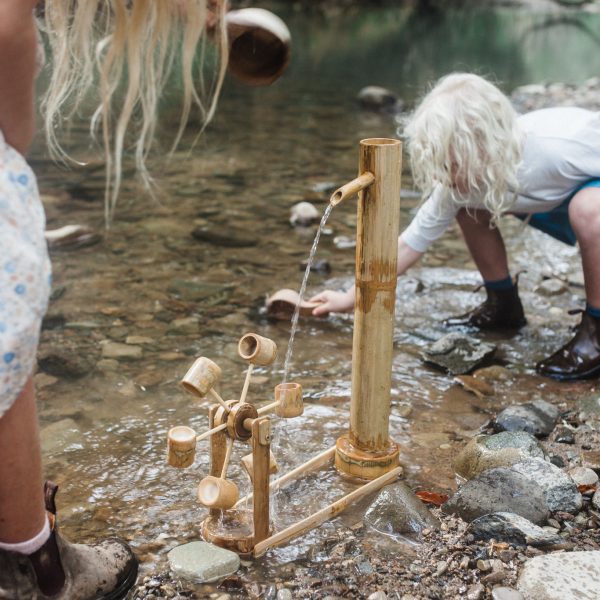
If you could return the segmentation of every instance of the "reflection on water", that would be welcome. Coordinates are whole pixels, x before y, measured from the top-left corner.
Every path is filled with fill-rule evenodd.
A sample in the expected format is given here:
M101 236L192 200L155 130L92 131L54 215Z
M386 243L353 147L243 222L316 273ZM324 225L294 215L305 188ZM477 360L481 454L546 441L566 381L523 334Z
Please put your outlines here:
M396 136L393 117L360 112L352 99L363 84L387 85L410 102L426 82L451 69L468 68L495 75L507 87L543 79L579 81L600 72L597 42L600 16L571 13L568 20L552 15L510 10L421 15L405 9L356 9L325 19L284 13L294 35L294 59L288 74L272 88L246 90L233 83L226 85L217 118L197 147L190 151L184 142L175 157L154 164L163 189L160 205L140 194L129 166L115 225L98 245L54 253L54 294L40 352L71 375L37 375L47 474L61 485L61 520L68 534L79 539L118 532L131 540L148 568L163 557L165 549L197 537L205 510L195 502L195 487L208 470L208 441L200 442L194 468L181 471L166 467L166 431L175 424L189 425L199 433L207 427L207 407L188 396L177 384L196 356L207 355L223 368L222 397L238 397L245 367L237 355L237 340L253 330L285 347L290 334L288 323L267 321L259 312L266 294L284 287L298 288L316 228L289 228L289 208L304 199L324 208L328 196L320 190L354 178L360 138ZM544 270L580 279L577 252L507 221L514 270L527 269L520 282L530 325L510 340L485 336L499 345L499 358L515 373L512 381L495 383L495 395L479 399L454 383L451 378L422 365L420 348L444 334L441 319L471 307L480 296L471 292L478 279L454 228L434 247L421 265L399 281L393 374L391 434L401 445L407 480L412 486L445 491L455 486L450 460L466 439L504 405L540 396L558 403L577 398L590 384L559 385L536 377L531 366L567 338L565 310L581 303L582 289L574 286L561 296L545 298L534 292ZM308 408L303 416L277 425L274 451L282 473L331 446L348 425L353 318L335 315L327 320L300 320L289 378L302 384ZM103 170L88 148L86 126L74 123L71 143L79 159L91 158L89 167L67 172L46 161L41 141L32 158L45 198L50 229L74 222L102 229ZM273 498L273 517L281 528L352 490L330 467L289 486ZM317 253L332 263L332 279L312 273L308 292L352 285L354 251L335 248L334 235L354 236L357 220L351 202L333 211ZM319 536L326 536L336 524L327 524L290 545L274 551L256 567L274 571L283 563L302 557ZM248 396L251 401L268 401L284 373L281 357L272 369L255 368ZM245 495L250 486L238 462L247 449L235 446L230 473ZM402 206L402 222L407 224L418 200L407 193ZM351 523L362 516L353 508L342 518ZM124 355L118 343L137 349ZM175 111L165 106L167 119Z

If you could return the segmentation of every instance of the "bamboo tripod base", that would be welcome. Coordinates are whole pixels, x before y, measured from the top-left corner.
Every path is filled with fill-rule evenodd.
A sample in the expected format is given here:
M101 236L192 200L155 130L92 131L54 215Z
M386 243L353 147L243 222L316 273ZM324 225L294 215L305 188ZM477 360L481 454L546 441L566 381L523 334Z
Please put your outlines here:
M202 522L202 537L207 541L221 547L234 551L243 556L249 556L252 554L255 544L253 518L253 514L252 510L235 509L224 511L218 515L210 515Z
M335 465L338 471L343 475L350 478L365 481L371 481L385 474L399 466L399 448L398 444L390 440L388 443L388 449L382 452L366 452L355 447L350 440L350 434L344 434L336 441Z

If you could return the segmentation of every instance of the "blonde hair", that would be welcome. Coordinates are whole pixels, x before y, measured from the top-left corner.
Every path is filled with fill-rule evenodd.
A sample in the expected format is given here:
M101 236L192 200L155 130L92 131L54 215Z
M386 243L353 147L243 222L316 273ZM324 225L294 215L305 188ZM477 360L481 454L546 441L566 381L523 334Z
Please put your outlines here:
M211 80L207 86L203 78L203 66L206 40L207 0L45 0L43 30L48 37L53 57L51 80L42 105L45 119L45 130L51 154L64 160L67 156L57 138L57 130L83 107L91 93L98 105L91 117L91 132L100 130L106 157L105 221L108 227L113 217L122 180L122 162L128 129L134 125L136 167L147 189L152 191L152 182L146 163L155 135L159 101L174 67L180 63L183 86L183 94L179 126L174 138L172 150L176 147L182 135L194 104L200 111L204 128L213 116L226 68L228 48L224 17L225 5L224 0L209 0L216 13L215 42L218 48L218 55Z
M517 125L517 115L506 96L494 85L480 76L464 73L453 73L440 79L433 88L422 100L408 121L405 132L414 181L426 197L440 184L448 191L447 198L460 205L467 205L469 194L476 193L480 195L486 208L493 216L493 222L513 204L518 187L517 172L521 162L522 137ZM455 176L459 173L467 194L456 189ZM509 190L515 191L511 196Z

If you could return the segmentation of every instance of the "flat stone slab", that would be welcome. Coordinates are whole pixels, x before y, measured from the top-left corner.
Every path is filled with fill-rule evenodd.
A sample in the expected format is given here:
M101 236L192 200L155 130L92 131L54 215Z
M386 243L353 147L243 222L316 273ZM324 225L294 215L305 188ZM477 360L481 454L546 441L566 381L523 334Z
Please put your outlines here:
M552 463L538 459L531 459L512 465L512 470L518 472L536 482L542 489L545 495L547 504L550 511L555 512L559 511L572 513L576 513L582 508L582 497L573 479Z
M516 546L550 546L560 544L565 541L560 536L549 532L516 514L504 512L498 512L484 515L474 520L468 527L468 531L474 535L476 539L484 540L493 539L506 542Z
M519 405L513 405L506 408L496 417L494 426L497 431L524 431L538 437L544 437L550 434L553 430L559 415L559 410L554 406L543 400L540 399Z
M597 600L600 596L600 551L576 552L549 554L532 558L525 563L518 580L517 587L523 594L527 600Z
M497 467L507 467L531 458L544 458L544 450L535 437L525 432L503 432L489 436L482 435L471 440L458 455L454 462L454 468L457 474L468 480L485 470Z
M467 523L483 515L496 512L508 512L517 514L538 525L544 524L548 518L549 512L544 493L538 484L521 474L504 467L489 469L463 484L455 494L442 507L443 512L456 514Z
M200 583L214 581L237 572L240 565L240 558L236 553L202 541L196 541L173 548L167 555L171 570L179 577Z
M496 347L464 334L453 332L444 336L422 351L422 357L426 362L434 365L454 375L467 374L483 364L494 354Z

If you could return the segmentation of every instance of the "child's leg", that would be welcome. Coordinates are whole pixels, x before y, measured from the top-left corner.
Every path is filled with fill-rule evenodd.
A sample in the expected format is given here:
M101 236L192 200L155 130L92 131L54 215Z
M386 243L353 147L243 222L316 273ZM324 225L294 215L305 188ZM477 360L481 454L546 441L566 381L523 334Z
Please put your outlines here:
M29 378L24 389L12 406L0 420L0 496L0 542L14 544L30 540L42 531L46 517L44 506L41 454L32 378Z
M458 213L456 218L461 229L470 253L477 267L485 281L498 281L509 277L508 260L503 240L497 227L490 228L491 214L485 210L471 210L461 209Z

